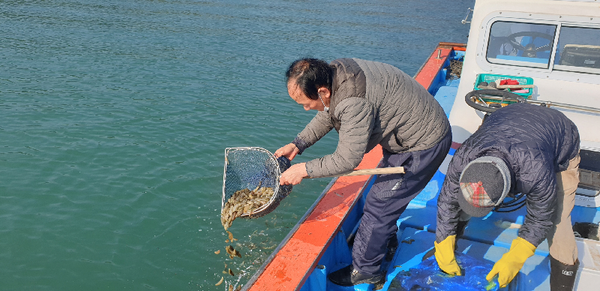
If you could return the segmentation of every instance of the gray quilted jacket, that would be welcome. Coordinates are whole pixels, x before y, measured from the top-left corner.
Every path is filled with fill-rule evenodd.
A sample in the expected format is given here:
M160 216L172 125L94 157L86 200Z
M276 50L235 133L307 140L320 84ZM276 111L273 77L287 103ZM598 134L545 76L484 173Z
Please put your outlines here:
M453 156L438 200L436 239L439 243L450 235L456 234L456 229L461 211L457 199L459 192L459 180L461 172L469 162L479 157L489 155L503 159L510 169L512 178L510 193L522 193L526 195L526 204L527 212L524 223L520 229L518 236L537 246L544 240L552 224L552 219L557 207L556 182L556 173L566 170L571 159L575 158L579 151L580 140L576 125L559 111L531 104L512 104L491 114L477 131L463 143Z
M338 174L350 171L357 167L365 154L379 144L386 150L395 153L429 149L438 143L450 129L448 120L442 108L428 91L412 78L400 70L388 64L357 59L338 59L329 64L335 68L329 112L320 111L294 140L301 152L316 142L331 130L336 129L340 135L335 153L306 162L306 169L310 177L314 178Z

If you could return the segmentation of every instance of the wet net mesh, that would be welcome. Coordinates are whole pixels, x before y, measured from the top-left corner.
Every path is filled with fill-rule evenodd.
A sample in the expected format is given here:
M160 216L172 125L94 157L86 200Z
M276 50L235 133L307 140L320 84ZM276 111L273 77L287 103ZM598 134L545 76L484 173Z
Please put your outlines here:
M235 148L225 148L225 165L223 179L222 211L225 204L236 192L245 189L254 189L258 187L268 187L272 188L274 193L269 202L249 213L242 214L241 217L252 218L260 217L272 212L291 191L292 185L279 186L279 178L282 172L289 168L291 164L287 158L283 157L277 158L267 150L259 147L235 147Z

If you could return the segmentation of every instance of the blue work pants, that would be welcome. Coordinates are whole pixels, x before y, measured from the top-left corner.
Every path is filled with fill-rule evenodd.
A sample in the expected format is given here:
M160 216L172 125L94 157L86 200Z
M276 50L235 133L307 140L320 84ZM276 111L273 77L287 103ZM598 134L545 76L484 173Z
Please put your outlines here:
M355 238L352 253L354 268L363 274L376 274L380 272L381 263L386 253L388 242L397 245L396 234L398 229L397 221L411 200L421 192L436 172L448 153L452 142L452 136L450 128L445 137L437 144L429 149L411 152L394 153L384 150L381 167L391 167L402 166L406 169L404 174L391 174L378 176L366 198L363 216Z

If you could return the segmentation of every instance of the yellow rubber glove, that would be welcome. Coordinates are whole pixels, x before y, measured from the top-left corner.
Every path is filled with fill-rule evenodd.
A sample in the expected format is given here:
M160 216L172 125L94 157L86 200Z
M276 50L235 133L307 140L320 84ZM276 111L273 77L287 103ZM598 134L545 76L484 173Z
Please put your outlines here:
M454 253L455 247L456 235L451 235L438 244L437 242L434 242L435 248L435 256L439 266L445 273L452 275L461 275L461 271L456 261Z
M501 288L506 287L510 283L520 270L524 264L526 260L534 254L536 247L524 239L518 237L512 241L510 250L502 256L500 260L496 262L489 274L485 277L489 282L498 274L498 282Z

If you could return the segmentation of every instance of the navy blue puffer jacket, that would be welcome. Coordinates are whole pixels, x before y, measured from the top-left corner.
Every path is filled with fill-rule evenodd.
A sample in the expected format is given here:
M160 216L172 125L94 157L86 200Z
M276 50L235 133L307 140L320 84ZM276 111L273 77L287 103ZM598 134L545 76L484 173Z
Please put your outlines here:
M455 153L450 164L438 201L436 240L440 242L448 236L456 234L456 228L461 211L457 199L459 192L459 178L462 171L469 162L477 158L490 155L503 159L510 169L512 178L510 193L526 193L527 214L524 223L519 232L520 237L537 246L543 241L552 225L552 218L557 208L556 181L556 173L566 170L569 165L569 160L574 158L579 152L580 139L576 125L563 114L557 110L530 104L512 104L496 111L489 116L475 133L465 141Z

